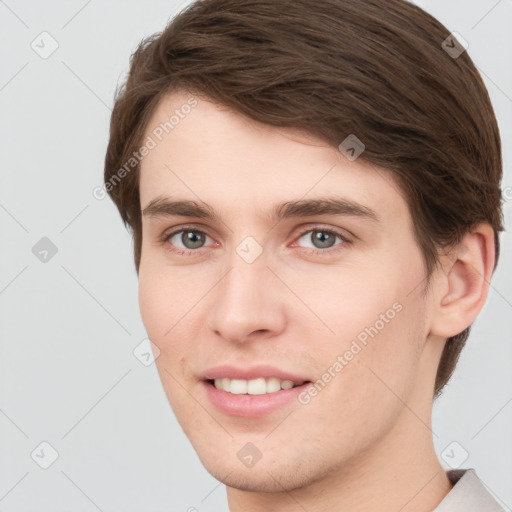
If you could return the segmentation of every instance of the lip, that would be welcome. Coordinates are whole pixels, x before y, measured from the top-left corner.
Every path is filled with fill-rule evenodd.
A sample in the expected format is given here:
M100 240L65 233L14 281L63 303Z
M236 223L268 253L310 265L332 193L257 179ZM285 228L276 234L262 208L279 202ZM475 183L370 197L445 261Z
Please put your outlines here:
M244 367L228 365L221 365L209 368L199 376L200 383L209 401L222 413L232 416L250 418L257 418L267 415L294 400L305 387L311 383L311 379L305 376L288 372L271 365L260 364L249 367ZM297 382L304 382L304 384L288 389L260 395L241 394L237 395L218 389L209 381L224 378L250 380L258 378L272 378L270 377Z
M298 404L297 395L312 383L308 381L299 386L292 388L262 395L234 394L218 389L209 381L203 380L200 383L208 399L218 410L227 415L231 416L249 418L260 418L292 402Z
M271 365L258 365L247 368L237 367L230 365L220 365L208 369L199 375L199 379L203 381L224 378L250 380L262 377L267 378L275 377L281 380L290 380L294 382L299 382L310 381L311 379L306 376L302 376L284 371Z

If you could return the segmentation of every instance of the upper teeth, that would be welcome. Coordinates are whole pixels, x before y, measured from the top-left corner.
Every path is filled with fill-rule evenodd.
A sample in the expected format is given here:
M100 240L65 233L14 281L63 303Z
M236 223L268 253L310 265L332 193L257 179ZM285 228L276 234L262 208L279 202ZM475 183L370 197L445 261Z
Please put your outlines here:
M303 384L301 382L295 383L290 380L281 380L277 378L258 378L250 380L238 379L222 378L220 379L215 379L214 384L216 388L222 390L235 394L244 394L257 395L276 392L282 389L289 389L297 385Z

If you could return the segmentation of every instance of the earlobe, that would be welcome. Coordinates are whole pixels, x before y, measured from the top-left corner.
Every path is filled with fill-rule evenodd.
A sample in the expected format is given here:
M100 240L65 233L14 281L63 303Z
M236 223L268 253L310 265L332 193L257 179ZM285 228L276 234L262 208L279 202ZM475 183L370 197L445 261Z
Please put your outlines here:
M488 295L489 285L495 262L495 255L494 232L491 226L483 222L467 233L458 245L451 251L449 255L443 256L443 268L445 268L445 274L439 276L441 283L434 297L435 301L430 333L439 336L448 338L458 334L471 325L482 309Z

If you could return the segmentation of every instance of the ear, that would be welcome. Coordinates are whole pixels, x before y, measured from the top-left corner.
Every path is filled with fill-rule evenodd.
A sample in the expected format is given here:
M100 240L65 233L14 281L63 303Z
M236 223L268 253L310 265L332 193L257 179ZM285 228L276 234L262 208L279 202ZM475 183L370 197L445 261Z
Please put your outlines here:
M455 336L472 324L483 307L487 297L491 278L495 263L495 254L494 231L488 223L481 223L471 230L449 254L442 257L442 262L443 271L439 271L439 281L434 298L434 307L431 325L430 333L445 338Z

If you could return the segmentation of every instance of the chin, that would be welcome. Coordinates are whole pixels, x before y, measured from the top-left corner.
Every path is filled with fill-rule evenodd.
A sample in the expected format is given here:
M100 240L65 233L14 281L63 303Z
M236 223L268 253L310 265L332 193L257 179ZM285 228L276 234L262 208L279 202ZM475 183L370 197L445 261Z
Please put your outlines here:
M236 458L226 459L211 453L206 456L197 452L200 459L206 470L216 479L229 487L245 491L270 493L279 492L288 492L305 487L327 476L332 469L326 465L319 467L312 461L308 462L302 459L287 461L271 460L263 458L252 467L246 467Z
M280 475L273 471L268 471L264 468L256 469L225 468L225 472L217 467L213 469L206 467L207 471L216 479L223 482L226 486L244 491L272 493L276 492L291 491L311 483L304 479L299 479L297 474L293 475L288 471Z

